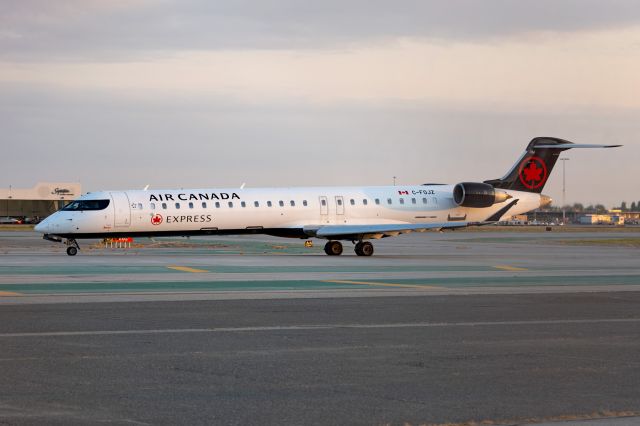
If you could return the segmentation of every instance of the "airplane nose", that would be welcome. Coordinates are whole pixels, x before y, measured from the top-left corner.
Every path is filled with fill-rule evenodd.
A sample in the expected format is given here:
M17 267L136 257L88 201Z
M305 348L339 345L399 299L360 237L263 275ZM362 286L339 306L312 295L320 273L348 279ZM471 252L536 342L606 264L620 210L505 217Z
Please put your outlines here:
M49 227L45 220L39 223L34 227L34 231L42 233L46 233Z

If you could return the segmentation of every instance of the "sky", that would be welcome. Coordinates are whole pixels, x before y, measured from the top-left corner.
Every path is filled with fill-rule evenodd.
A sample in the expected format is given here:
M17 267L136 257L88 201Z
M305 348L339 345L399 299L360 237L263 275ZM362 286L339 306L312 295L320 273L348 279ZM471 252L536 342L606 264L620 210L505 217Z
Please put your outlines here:
M318 3L293 0L218 1L200 0L58 0L0 0L0 187L29 187L40 181L79 181L85 192L104 189L229 187L369 185L407 184L477 181L501 177L508 171L534 136L554 136L581 143L625 144L617 150L575 150L566 152L566 202L614 206L623 201L640 201L640 2L633 0L440 0L324 0ZM562 202L562 165L556 167L543 192Z

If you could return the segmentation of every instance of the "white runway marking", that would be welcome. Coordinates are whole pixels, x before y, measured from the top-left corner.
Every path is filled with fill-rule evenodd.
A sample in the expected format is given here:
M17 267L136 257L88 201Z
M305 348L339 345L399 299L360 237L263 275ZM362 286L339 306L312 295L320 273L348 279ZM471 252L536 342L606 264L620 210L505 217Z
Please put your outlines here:
M556 320L505 321L477 322L425 323L366 324L333 324L311 325L273 326L203 328L169 329L124 330L82 331L36 332L14 333L0 333L0 338L31 337L95 336L108 335L174 334L187 333L226 333L249 332L294 331L334 330L341 329L374 329L397 328L424 328L510 326L543 325L599 324L604 323L640 323L640 318L623 318L619 319L590 319Z

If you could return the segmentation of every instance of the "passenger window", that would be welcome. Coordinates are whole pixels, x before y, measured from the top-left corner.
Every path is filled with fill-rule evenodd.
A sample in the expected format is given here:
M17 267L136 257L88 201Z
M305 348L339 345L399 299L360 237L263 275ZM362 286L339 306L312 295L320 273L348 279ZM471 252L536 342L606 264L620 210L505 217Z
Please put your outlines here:
M364 206L368 205L368 200L366 199L361 200L363 201L363 205L366 205Z
M163 209L167 209L167 204L166 203L162 203L162 207Z
M281 199L279 202L279 206L283 207L284 205L284 203Z
M393 199L389 198L388 197L387 202L390 206L392 204L392 200Z
M180 203L175 203L175 207L176 209L180 209Z
M350 199L350 203L351 205L355 205L355 200L354 199Z
M221 206L220 202L216 202L215 205L216 208L220 208Z
M150 203L150 206L151 210L155 210L156 208L155 203Z
M142 210L143 209L143 205L140 203L138 203L138 209Z
M325 205L327 204L325 199L322 199L321 201L321 205L323 206L327 206Z
M399 201L401 205L403 205L405 201L404 198L400 198Z
M272 207L272 202L271 201L267 201L267 205L268 207Z
M308 206L308 204L307 200L303 200L303 206L306 206L304 207Z
M428 204L428 200L425 196L422 200L423 202L423 204Z
M259 207L259 202L257 201L255 201L254 204L255 207Z
M207 208L207 204L206 202L202 202L202 208L205 209Z
M376 198L375 200L375 204L378 205L380 205L380 199Z
M296 201L292 200L291 199L290 204L293 208L295 206L295 202Z
M415 204L413 205L417 204L417 202L416 198L412 198L412 204Z
M246 206L246 202L242 201L241 203L241 207L245 208Z
M342 206L343 202L342 203L342 199L338 198L337 200L337 204L338 206Z
M228 202L228 206L229 208L233 208L233 202Z
M188 202L190 203L188 204L190 209L193 209L194 208L194 204L192 202Z

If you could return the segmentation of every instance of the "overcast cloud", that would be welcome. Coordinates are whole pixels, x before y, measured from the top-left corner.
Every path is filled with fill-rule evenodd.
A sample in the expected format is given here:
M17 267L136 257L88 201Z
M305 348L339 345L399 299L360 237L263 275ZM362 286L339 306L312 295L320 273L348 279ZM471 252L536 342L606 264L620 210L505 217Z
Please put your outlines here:
M181 50L242 49L283 49L342 48L371 41L405 37L418 38L478 40L514 36L539 32L564 32L598 30L634 26L640 22L640 4L633 0L547 0L525 1L501 0L449 0L445 1L413 0L327 0L320 2L289 0L259 0L212 1L202 0L162 1L93 1L89 0L27 1L3 1L0 17L0 51L3 57L35 60L50 59L99 58L112 60L129 59L134 55Z
M605 152L570 152L567 177L569 202L604 202L610 206L622 200L640 201L636 175L640 148L640 5L637 1L470 1L181 1L82 1L0 1L0 146L0 186L26 187L45 180L79 180L86 190L139 187L238 186L357 185L390 183L395 174L402 183L477 180L499 177L511 166L531 137L549 135L587 143L624 143L624 149ZM561 176L556 170L545 192L560 200Z

